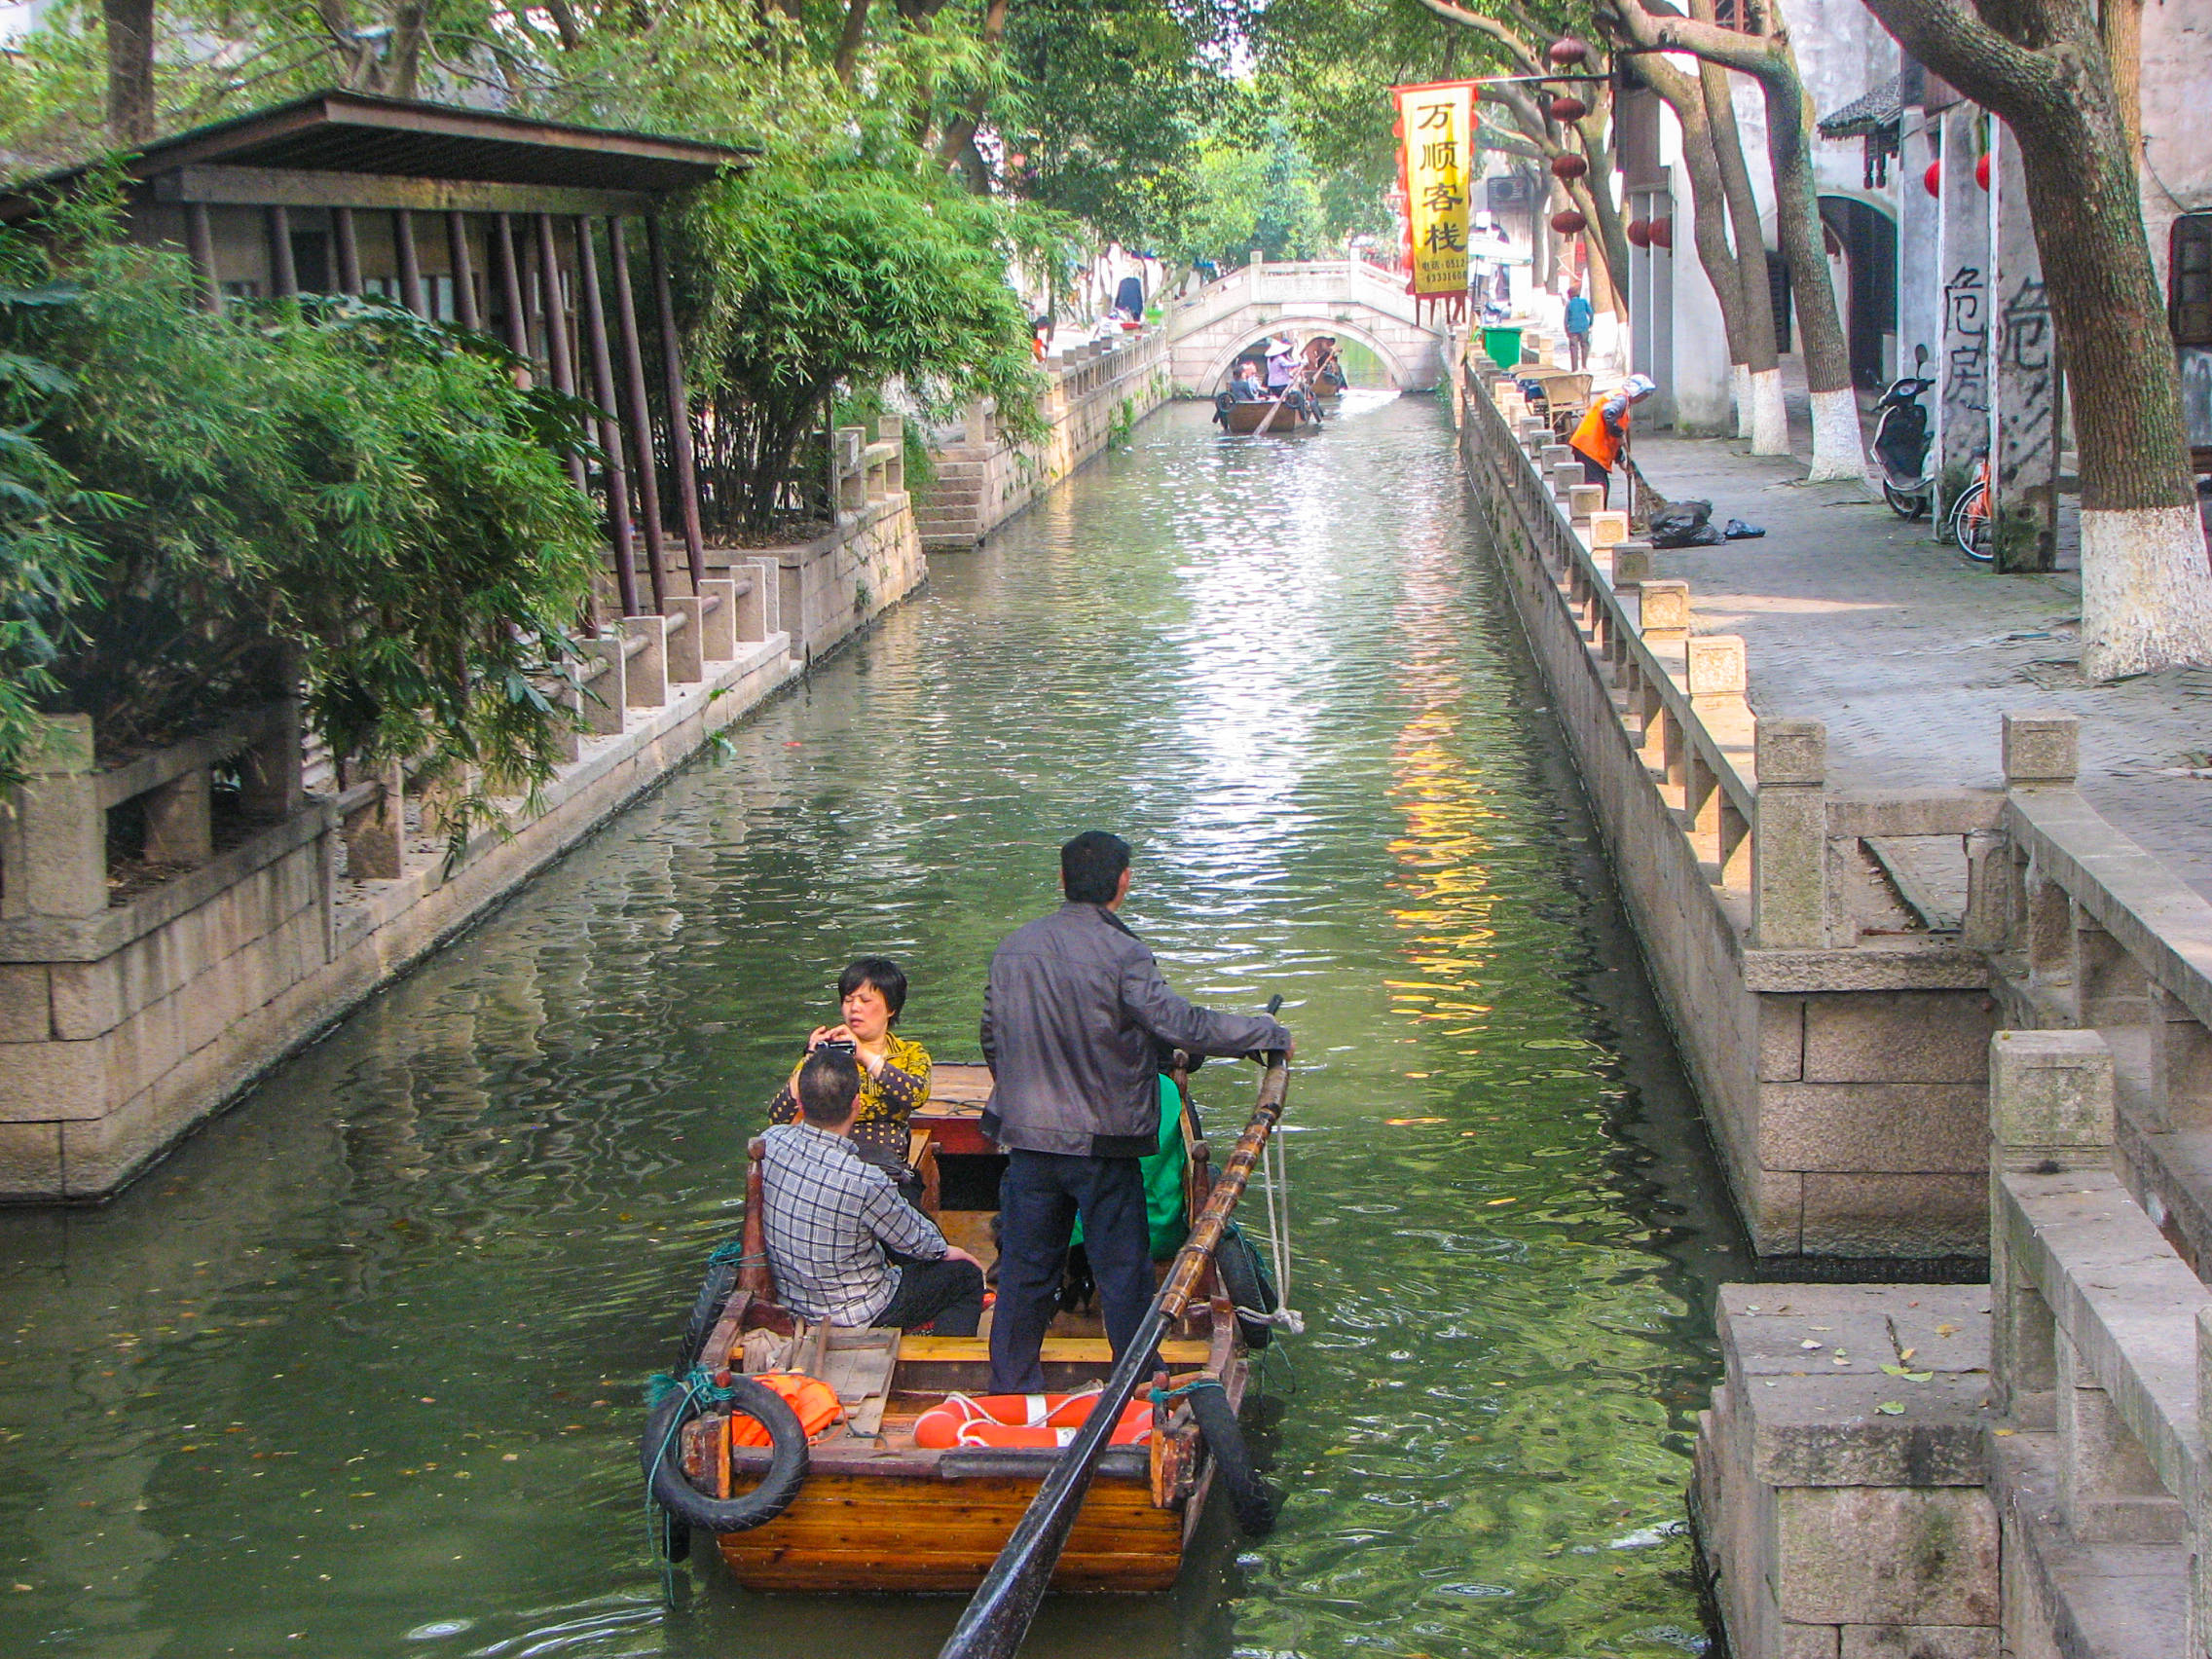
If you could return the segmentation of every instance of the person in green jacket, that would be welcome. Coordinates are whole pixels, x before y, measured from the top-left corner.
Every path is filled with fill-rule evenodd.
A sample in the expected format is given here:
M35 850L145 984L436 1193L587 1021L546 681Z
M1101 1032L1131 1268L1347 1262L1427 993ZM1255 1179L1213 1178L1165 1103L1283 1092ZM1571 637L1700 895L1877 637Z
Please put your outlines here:
M1181 1130L1182 1100L1179 1089L1170 1075L1159 1076L1160 1124L1157 1151L1140 1159L1149 1234L1149 1255L1154 1262L1170 1260L1188 1236L1185 1193L1186 1152ZM1083 1227L1079 1216L1074 1228L1070 1246L1083 1243Z

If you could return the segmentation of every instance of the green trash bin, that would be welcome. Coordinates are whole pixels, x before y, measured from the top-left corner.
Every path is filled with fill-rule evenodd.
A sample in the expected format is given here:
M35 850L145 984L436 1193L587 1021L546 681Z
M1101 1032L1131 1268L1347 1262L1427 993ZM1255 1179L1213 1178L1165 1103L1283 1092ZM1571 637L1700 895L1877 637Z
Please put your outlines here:
M1510 373L1517 371L1521 360L1521 345L1523 330L1517 326L1490 326L1483 329L1483 341L1486 352L1500 371Z

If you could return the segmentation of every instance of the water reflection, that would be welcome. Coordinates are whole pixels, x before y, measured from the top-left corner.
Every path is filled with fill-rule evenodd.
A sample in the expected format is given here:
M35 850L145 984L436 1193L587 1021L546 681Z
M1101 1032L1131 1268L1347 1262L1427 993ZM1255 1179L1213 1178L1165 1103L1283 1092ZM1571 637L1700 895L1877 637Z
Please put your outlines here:
M1089 823L1123 828L1140 849L1131 915L1189 991L1236 1007L1284 991L1302 1043L1291 1133L1306 1336L1270 1368L1284 1406L1261 1440L1293 1495L1275 1537L1247 1545L1213 1516L1172 1596L1049 1605L1030 1650L1041 1655L1679 1654L1699 1640L1677 1523L1689 1412L1712 1368L1704 1288L1732 1260L1704 1155L1572 789L1466 525L1439 411L1369 398L1313 439L1222 442L1196 410L1171 411L976 555L940 560L933 592L736 732L730 756L683 775L463 940L275 1074L254 1096L107 1210L0 1215L0 1650L108 1656L479 1654L930 1655L954 1616L949 1601L747 1599L705 1562L679 1578L672 1607L645 1546L632 1451L637 1379L663 1363L700 1257L730 1231L744 1142L847 955L888 949L915 980L906 1025L943 1056L972 1054L982 966L998 935L1052 899L1051 846ZM1226 1066L1200 1074L1207 1105L1234 1114L1250 1085Z

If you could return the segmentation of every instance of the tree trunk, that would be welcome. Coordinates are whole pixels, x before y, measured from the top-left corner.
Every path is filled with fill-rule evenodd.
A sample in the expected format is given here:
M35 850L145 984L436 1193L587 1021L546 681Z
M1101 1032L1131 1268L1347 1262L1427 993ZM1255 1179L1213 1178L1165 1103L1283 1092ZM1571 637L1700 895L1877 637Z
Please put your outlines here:
M1762 80L1777 204L1777 221L1798 318L1812 417L1812 454L1808 482L1868 476L1857 399L1852 385L1848 346L1830 278L1806 126L1806 96L1786 42L1776 55L1782 71Z
M1919 60L2005 120L2020 151L2034 231L2074 405L2082 481L2083 675L2098 682L2180 664L2212 663L2212 581L2189 459L2175 353L2143 225L2133 156L2093 15L2081 0L2015 0L2006 13L2008 27L2041 47L2026 47L1946 0L1869 0L1869 9Z
M120 147L136 147L151 141L156 132L156 106L153 71L155 14L153 0L103 0L107 71L107 122L110 138Z
M1743 295L1740 272L1729 244L1726 220L1727 204L1701 85L1654 55L1641 65L1645 82L1676 115L1681 129L1683 164L1690 180L1693 239L1701 266L1720 311L1731 367L1732 394L1747 400L1738 417L1740 426L1748 420L1749 374L1743 323Z
M1617 300L1616 311L1626 316L1625 276L1630 266L1625 229L1613 192L1614 163L1608 136L1610 94L1604 115L1595 107L1575 126L1591 169L1582 181L1592 202L1591 218L1604 255L1604 264Z
M1809 147L1806 97L1787 34L1778 31L1762 36L1744 35L1699 18L1650 13L1639 0L1612 0L1616 16L1638 45L1688 52L1705 60L1751 75L1760 85L1767 118L1770 162L1777 202L1777 224L1797 311L1813 416L1813 452L1808 480L1867 478L1863 442L1850 378L1848 350L1828 274Z
M1752 455L1788 455L1789 443L1778 358L1778 343L1768 274L1765 238L1742 143L1729 70L1701 59L1698 69L1716 164L1727 202L1742 303L1741 316L1749 395L1739 406L1740 435L1750 437ZM1713 0L1689 0L1693 18L1713 21Z
M832 68L836 79L843 86L850 88L865 38L870 0L849 0L843 26L833 58Z

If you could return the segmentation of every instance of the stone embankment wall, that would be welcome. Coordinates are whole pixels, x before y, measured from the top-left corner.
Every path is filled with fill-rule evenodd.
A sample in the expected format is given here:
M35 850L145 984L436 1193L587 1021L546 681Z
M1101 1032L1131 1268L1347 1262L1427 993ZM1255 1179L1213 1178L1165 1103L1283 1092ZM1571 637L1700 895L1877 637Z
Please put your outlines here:
M276 704L201 738L102 770L84 717L60 718L0 834L0 1199L95 1198L112 1193L262 1072L518 886L923 579L927 568L901 477L897 431L871 445L850 438L838 529L803 546L710 552L711 580L668 600L668 614L634 617L586 645L588 695L577 700L588 726L535 809L510 802L506 836L479 833L449 869L435 789L420 797L399 769L354 777L333 795L304 792L298 706ZM137 884L110 888L110 814L144 823ZM234 807L215 814L215 775L235 771L245 780Z
M1164 330L1150 328L1118 339L1076 347L1046 368L1051 380L1040 405L1051 430L1037 442L1015 445L1005 439L990 400L972 403L961 426L941 435L933 449L936 476L917 496L916 515L925 547L969 548L1105 448L1111 437L1160 407L1171 395Z
M1468 461L1595 796L1658 978L1755 1232L1766 1223L1756 1195L1783 1171L1745 1155L1824 1143L1862 1161L1872 1194L1896 1179L1896 1076L1949 1072L1916 1144L1982 1171L1972 1236L1987 1242L1989 1284L1731 1285L1720 1296L1725 1378L1700 1420L1691 1506L1703 1562L1736 1659L2208 1659L2212 1651L2212 1298L2201 1273L2212 1253L2212 903L2103 819L2077 792L2077 722L2061 715L2006 716L2002 789L1856 796L1824 789L1816 721L1749 717L1739 646L1693 633L1682 584L1649 580L1647 551L1626 539L1505 395L1473 383L1462 406ZM1843 1067L1820 1027L1863 1017L1881 1036ZM1909 1241L1926 1223L1867 1206L1861 1224ZM1814 1248L1813 1168L1805 1167L1801 1249ZM1819 1063L1830 1086L1816 1099L1801 1087ZM1754 1036L1759 1050L1732 1062L1726 1047ZM1688 878L1678 843L1694 850L1702 890ZM1899 1182L1899 1199L1945 1189ZM1789 1023L1769 1050L1777 1004Z
M1995 1019L1985 958L1966 938L1972 905L1966 849L2002 808L2000 793L1869 795L1826 788L1825 728L1816 720L1752 719L1742 639L1698 633L1687 584L1651 578L1649 548L1627 540L1625 514L1605 512L1577 461L1519 406L1519 392L1468 371L1457 387L1467 478L1612 855L1619 880L1748 1230L1762 1256L1979 1257L1987 1240L1982 1110L1986 1043Z

